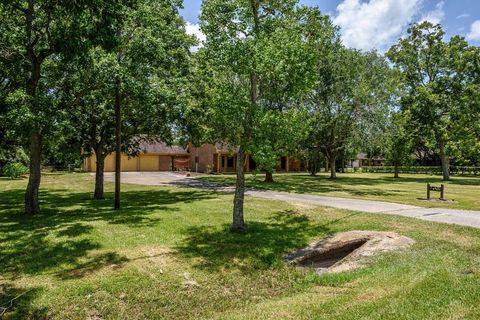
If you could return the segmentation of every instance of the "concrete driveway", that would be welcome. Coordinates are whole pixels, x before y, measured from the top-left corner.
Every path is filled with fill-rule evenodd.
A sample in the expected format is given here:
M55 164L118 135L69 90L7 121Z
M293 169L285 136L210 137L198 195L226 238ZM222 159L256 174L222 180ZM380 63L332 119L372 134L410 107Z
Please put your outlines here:
M208 181L204 179L195 179L205 174L198 174L192 173L189 178L185 173L169 172L122 172L121 177L121 182L128 184L148 185L155 186L180 186L207 189L218 191L233 191L234 189L230 187L225 187ZM105 174L105 180L113 182L114 180L114 172L109 172Z
M480 211L475 211L439 208L426 208L402 204L380 201L331 197L316 195L260 190L249 190L245 193L251 196L269 199L274 199L291 203L300 203L312 205L324 206L350 210L370 213L396 215L415 218L429 221L447 223L478 228L480 228ZM194 174L190 177L181 173L169 172L124 172L122 175L122 183L148 185L190 187L225 192L233 192L235 187L229 187L223 186L201 179L196 178L202 175ZM105 180L110 181L114 181L114 173L105 173Z

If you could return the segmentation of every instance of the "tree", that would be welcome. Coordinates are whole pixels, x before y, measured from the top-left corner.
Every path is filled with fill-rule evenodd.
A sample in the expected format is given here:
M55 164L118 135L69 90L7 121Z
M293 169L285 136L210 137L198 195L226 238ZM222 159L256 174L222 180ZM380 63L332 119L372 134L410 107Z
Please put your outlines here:
M412 161L413 147L414 147L413 140L414 135L412 131L408 126L408 114L397 112L392 114L391 121L385 136L384 135L385 143L385 154L387 162L392 164L394 167L394 178L399 178L399 172L400 166L404 165Z
M260 121L260 127L265 129L256 133L253 143L249 147L247 151L256 163L256 171L261 172L265 172L265 178L264 182L269 183L274 183L273 174L278 165L279 157L291 155L298 149L299 142L303 140L306 134L308 127L308 123L305 112L299 107L284 111L282 110L268 110Z
M460 103L460 110L458 114L456 129L454 133L455 137L452 148L454 153L457 155L455 161L457 165L465 165L476 166L480 165L480 47L471 46L465 49L461 59L455 59L457 73L460 69L463 74L463 79Z
M123 152L131 156L138 155L140 143L144 141L157 141L172 142L172 129L179 124L176 120L181 113L181 108L186 94L184 90L189 70L189 47L194 44L194 39L186 34L183 19L179 16L177 7L170 1L161 1L141 0L125 12L125 17L115 25L117 32L115 38L115 45L107 50L101 47L91 49L87 60L72 64L65 78L65 87L69 88L65 100L76 101L76 106L71 114L71 122L76 128L76 134L86 155L90 155L93 151L96 156L96 167L94 199L104 199L104 164L106 156L115 151L117 157ZM121 136L117 135L118 109L121 103ZM119 207L119 192L117 184L115 207ZM121 137L120 150L117 149L117 137Z
M460 114L462 89L464 82L464 73L461 69L463 57L468 45L461 37L453 37L448 43L444 41L444 32L440 25L434 25L428 21L420 24L415 24L408 29L408 37L401 40L390 49L387 55L401 73L403 77L403 83L408 94L401 99L402 109L410 111L411 120L428 135L432 134L439 153L442 166L443 177L445 181L449 180L449 173L450 157L448 153L448 148L454 138L454 133Z
M309 39L314 39L309 33L322 32L313 28L306 28L304 22L309 21L317 14L306 8L296 6L297 1L291 0L270 1L262 0L205 0L203 4L200 22L202 30L206 36L205 46L197 55L201 72L209 84L202 105L208 125L207 134L214 140L221 141L232 146L238 146L236 172L236 187L234 201L232 231L242 232L245 230L243 206L245 185L245 154L254 146L260 136L266 132L263 124L270 123L264 118L281 115L272 111L281 99L290 99L308 88L311 80L309 67L314 60L315 54L310 49ZM286 101L281 101L282 109L291 105ZM284 128L276 128L280 132Z
M390 70L384 59L373 52L364 54L354 50L344 48L339 42L331 47L328 53L320 57L317 66L317 74L318 78L316 88L312 92L308 104L311 121L311 128L307 143L307 147L321 151L326 158L330 171L330 178L336 178L336 164L337 158L348 150L353 140L360 140L366 137L369 128L385 123L386 115L388 114L391 91Z
M81 54L87 46L96 41L100 41L108 37L111 22L115 19L119 4L115 1L99 3L91 0L75 1L50 1L38 0L18 1L11 0L0 3L0 30L8 32L2 33L2 43L8 43L3 54L10 63L18 66L19 77L26 79L23 83L17 86L15 91L9 94L10 111L22 115L15 117L17 127L22 128L16 132L25 134L29 139L29 160L30 172L28 184L25 196L25 213L32 214L40 211L38 194L41 178L42 143L51 126L56 115L56 92L49 87L49 81L44 69L47 64L53 64L62 59L67 59L75 55ZM14 79L9 77L8 82Z

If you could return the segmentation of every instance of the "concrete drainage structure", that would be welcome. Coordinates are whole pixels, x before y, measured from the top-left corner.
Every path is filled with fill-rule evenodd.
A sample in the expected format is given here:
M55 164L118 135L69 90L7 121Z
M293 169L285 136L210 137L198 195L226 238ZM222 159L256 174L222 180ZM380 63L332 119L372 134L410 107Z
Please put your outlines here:
M295 265L300 268L308 270L312 268L318 273L331 272L341 272L353 270L362 266L368 258L378 253L382 252L398 250L407 248L414 243L413 239L391 232L363 231L350 231L336 234L330 237L316 241L305 248L296 251L284 257L284 261L288 264Z

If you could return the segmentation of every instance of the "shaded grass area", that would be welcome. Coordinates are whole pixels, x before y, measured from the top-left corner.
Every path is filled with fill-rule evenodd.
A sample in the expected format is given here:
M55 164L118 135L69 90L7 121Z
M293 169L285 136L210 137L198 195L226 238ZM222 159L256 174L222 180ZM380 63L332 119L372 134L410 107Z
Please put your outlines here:
M228 229L231 218L231 195L188 189L123 185L123 210L112 211L112 184L107 184L107 199L99 202L91 200L92 178L84 174L45 175L41 192L43 213L31 218L21 215L24 181L0 180L0 306L23 293L6 315L7 319L320 319L394 319L480 318L480 230L439 224L392 216L371 215L327 208L295 207L281 202L247 198L246 215L249 233L242 235L229 233ZM369 267L355 272L321 276L311 273L302 273L284 266L281 260L283 254L306 245L313 240L344 230L381 230L396 231L414 238L417 242L410 250L382 255L370 261Z
M375 173L338 173L338 179L328 179L328 174L321 173L316 176L311 176L305 172L301 174L274 174L275 183L263 183L264 175L247 175L247 186L262 189L298 193L314 194L350 198L358 198L402 203L425 207L440 207L475 210L480 210L480 177L465 177L453 176L449 182L443 182L440 176L417 174L402 174L400 179L395 179L391 174ZM424 201L417 198L426 198L426 187L427 183L439 186L443 183L446 189L445 197L451 201ZM235 175L222 175L220 176L207 176L201 178L228 185L235 185ZM432 192L432 198L440 196L438 192Z

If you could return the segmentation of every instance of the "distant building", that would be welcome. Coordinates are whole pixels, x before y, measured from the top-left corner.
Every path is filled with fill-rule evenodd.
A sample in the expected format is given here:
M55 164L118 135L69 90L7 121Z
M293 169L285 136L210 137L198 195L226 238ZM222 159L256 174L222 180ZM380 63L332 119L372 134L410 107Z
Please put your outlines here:
M365 153L361 153L357 154L356 158L351 160L349 164L350 167L355 168L359 168L365 166L384 166L385 164L385 158L382 156L378 156L370 157Z
M141 152L136 157L130 157L126 154L122 154L121 163L121 170L124 172L147 171L186 171L208 173L227 173L236 171L237 149L221 144L205 144L198 147L191 145L184 147L176 145L170 147L164 143L158 142L149 143L145 142L140 145ZM289 156L281 156L278 162L277 171L284 172L291 172L300 171L302 167L300 160ZM96 160L95 153L84 159L84 167L87 172L94 172L96 169ZM106 157L105 162L105 172L113 172L115 169L115 154L113 153ZM246 155L245 168L247 173L256 169L255 161L248 155Z

